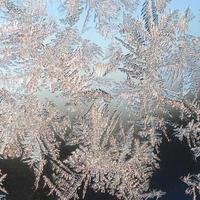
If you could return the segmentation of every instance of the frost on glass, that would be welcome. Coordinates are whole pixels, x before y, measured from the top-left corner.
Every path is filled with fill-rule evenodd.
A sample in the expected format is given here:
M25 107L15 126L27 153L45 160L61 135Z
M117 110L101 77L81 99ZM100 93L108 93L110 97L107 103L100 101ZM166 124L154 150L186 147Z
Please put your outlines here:
M6 174L2 174L0 170L0 191L6 193L7 193L5 189L3 187L3 182L6 177ZM2 195L0 195L0 198L4 196Z
M169 0L106 0L102 1L94 0L71 0L59 1L26 0L22 1L0 0L0 149L0 160L18 158L32 169L35 175L35 189L39 188L41 184L48 188L49 195L55 195L59 200L78 199L80 188L83 199L89 187L98 192L109 193L119 199L142 200L159 198L166 193L163 191L150 189L150 181L153 173L159 169L159 148L164 137L168 138L167 125L173 126L175 136L182 142L185 138L196 160L200 155L199 132L200 120L199 97L200 75L200 41L199 37L188 34L189 24L193 17L192 12L189 8L182 12L178 11L169 11L168 6ZM199 191L200 180L198 173L181 178L188 186L186 193L192 195L195 200ZM109 39L109 45L98 45L84 35L92 29L100 37ZM3 181L7 181L3 171L0 175L0 190L5 196L7 192L3 186ZM173 117L174 113L178 113L179 119L187 121L184 125L174 122ZM54 16L49 9L51 5L56 7L59 13ZM75 148L69 152L63 152L62 146ZM48 166L53 174L48 174L44 169ZM139 17L134 16L134 12L141 13ZM116 80L117 74L120 74L120 80Z

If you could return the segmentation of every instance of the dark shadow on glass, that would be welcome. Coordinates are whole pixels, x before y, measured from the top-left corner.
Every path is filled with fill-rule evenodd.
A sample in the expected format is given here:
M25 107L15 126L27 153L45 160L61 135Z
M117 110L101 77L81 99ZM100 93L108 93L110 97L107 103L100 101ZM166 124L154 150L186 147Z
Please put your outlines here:
M187 187L187 185L183 183L180 179L181 177L186 176L190 173L191 174L195 174L200 173L200 162L195 160L186 141L180 142L177 138L171 137L169 142L167 139L163 139L163 142L160 147L160 151L159 155L160 161L160 169L156 171L151 179L150 185L152 189L158 189L162 190L166 192L166 195L159 200L192 200L192 197L189 196L185 194L185 191Z

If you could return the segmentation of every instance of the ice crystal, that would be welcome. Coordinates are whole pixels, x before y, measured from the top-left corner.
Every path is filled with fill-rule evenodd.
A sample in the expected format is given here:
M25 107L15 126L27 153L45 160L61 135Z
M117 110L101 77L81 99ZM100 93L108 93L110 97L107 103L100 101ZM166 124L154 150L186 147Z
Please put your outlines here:
M49 189L49 195L53 193L61 200L74 198L78 199L80 189L84 199L88 186L95 191L107 192L119 199L142 200L161 197L165 191L150 190L150 180L154 171L159 168L159 148L163 138L168 136L166 127L168 123L173 126L175 136L182 141L186 139L191 150L194 154L194 159L198 159L200 155L199 136L200 111L199 107L200 65L200 42L199 37L190 35L188 31L189 23L192 19L191 9L187 9L182 13L178 11L167 11L168 0L146 0L142 1L134 0L72 0L58 1L26 0L22 1L0 0L0 44L0 153L1 159L18 158L35 171L35 189L42 183ZM102 36L109 38L110 44L107 51L84 36L91 26ZM199 175L189 175L182 180L190 187L186 192L194 196L194 200L199 192ZM60 12L58 16L52 18L49 12L50 3L56 5ZM184 125L172 121L174 112L184 121ZM76 147L72 152L63 152L61 145ZM135 17L134 11L138 8L139 2L142 7L141 17ZM0 174L0 191L6 192L2 185L5 175ZM43 102L40 98L39 93L44 90L48 92ZM116 72L121 73L123 80L115 81ZM56 103L59 98L64 105L61 111ZM47 166L51 168L52 174L47 174L44 170Z

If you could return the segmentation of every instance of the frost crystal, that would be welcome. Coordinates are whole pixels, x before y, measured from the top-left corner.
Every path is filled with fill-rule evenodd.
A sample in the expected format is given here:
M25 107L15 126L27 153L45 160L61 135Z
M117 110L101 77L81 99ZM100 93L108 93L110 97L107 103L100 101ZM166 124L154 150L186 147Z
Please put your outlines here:
M195 159L199 159L200 153L199 131L200 123L199 95L200 77L200 38L188 33L189 22L192 18L191 9L187 9L182 13L176 10L168 12L167 6L170 0L101 0L70 0L60 1L26 0L22 1L0 0L0 143L0 153L1 159L9 159L18 158L34 170L35 178L35 190L43 183L49 190L49 195L54 194L61 200L79 199L78 193L80 189L84 199L88 187L96 191L109 193L119 199L138 200L157 199L164 195L165 191L151 190L150 181L152 175L159 167L159 148L164 137L168 138L167 123L174 128L174 136L181 141L186 139ZM181 179L188 185L187 193L193 195L195 200L199 192L200 179L198 174L188 176ZM89 31L94 31L99 37L108 39L109 43L107 50L106 45L99 46L84 35ZM0 191L7 194L2 184L6 176L0 173ZM58 14L52 18L51 8L60 10ZM134 12L140 7L141 4L141 17L136 17ZM181 124L172 120L175 115L185 123ZM53 174L47 174L44 169L49 167ZM72 147L72 151L64 151L62 147ZM120 81L116 78L120 74Z

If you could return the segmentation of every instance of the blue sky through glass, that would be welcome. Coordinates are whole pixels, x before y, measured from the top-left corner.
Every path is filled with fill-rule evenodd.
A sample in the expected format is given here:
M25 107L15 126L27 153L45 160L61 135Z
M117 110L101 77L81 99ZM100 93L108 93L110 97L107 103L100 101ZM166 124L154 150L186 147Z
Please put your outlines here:
M194 35L199 36L200 34L200 0L171 0L170 4L169 5L169 9L174 10L179 9L177 10L184 11L189 7L190 7L194 16L195 16L193 20L191 21L189 29L189 33ZM92 29L88 29L83 35L82 34L83 38L88 39L97 44L105 48L110 44L110 39L107 39L103 37L98 33L96 32L94 28L90 28ZM61 15L61 12L59 12L58 5L55 0L53 3L48 6L49 14L57 18ZM81 14L81 17L77 25L77 28L81 31L84 21L87 10L83 10L85 11ZM140 15L140 5L134 14L139 17ZM143 2L141 0L140 4L141 6ZM94 24L92 24L90 25L94 27Z
M190 33L195 35L200 36L200 0L172 0L170 4L170 8L173 9L178 9L182 11L186 10L188 6L189 7L190 7L192 11L192 12L195 17L192 21L190 25Z

